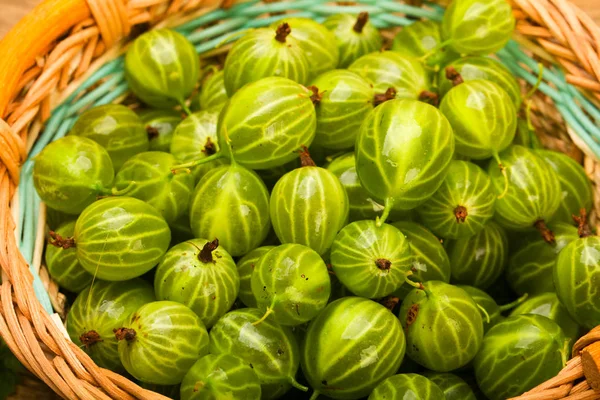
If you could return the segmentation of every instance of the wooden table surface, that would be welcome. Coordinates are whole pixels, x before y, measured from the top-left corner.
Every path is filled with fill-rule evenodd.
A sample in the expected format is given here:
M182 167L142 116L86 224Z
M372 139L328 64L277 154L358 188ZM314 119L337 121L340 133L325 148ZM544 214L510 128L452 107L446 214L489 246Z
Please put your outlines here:
M2 11L0 14L0 38L24 15L42 0L0 0L0 8ZM571 0L577 4L591 16L596 21L600 24L600 0Z

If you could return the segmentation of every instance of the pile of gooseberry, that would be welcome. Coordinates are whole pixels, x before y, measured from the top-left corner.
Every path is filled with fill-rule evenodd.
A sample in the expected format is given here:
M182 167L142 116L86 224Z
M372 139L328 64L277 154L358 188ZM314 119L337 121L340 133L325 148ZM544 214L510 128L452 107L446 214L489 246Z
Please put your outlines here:
M67 136L50 143L36 158L33 176L38 195L48 207L48 241L44 258L51 275L74 299L66 322L70 338L100 366L133 378L144 387L183 399L399 399L502 399L520 395L561 371L573 342L600 323L600 240L589 228L586 218L592 207L592 186L582 166L566 155L539 148L535 140L524 144L516 134L526 123L524 100L515 77L492 55L508 42L516 24L506 0L453 0L441 23L420 20L405 28L389 44L369 20L369 13L332 15L321 24L308 19L284 16L271 27L251 30L234 44L222 66L217 60L201 61L190 42L176 31L161 29L139 35L126 53L125 74L136 101L85 109Z

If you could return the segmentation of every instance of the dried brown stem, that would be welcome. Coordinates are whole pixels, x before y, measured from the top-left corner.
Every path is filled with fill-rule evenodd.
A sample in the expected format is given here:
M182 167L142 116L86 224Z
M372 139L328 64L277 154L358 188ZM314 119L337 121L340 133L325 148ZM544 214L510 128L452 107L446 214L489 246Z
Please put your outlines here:
M383 271L389 271L391 268L392 263L388 260L383 258L380 258L375 261L377 268Z
M60 235L54 231L50 231L49 234L51 238L52 239L47 242L55 247L59 247L65 249L76 247L76 244L74 238L65 238Z
M114 329L113 331L115 334L116 339L120 341L123 340L130 342L136 339L137 334L135 330L134 329L124 328Z
M323 95L324 92L319 92L319 89L315 86L311 86L307 88L312 92L312 95L310 97L311 100L314 105L316 105L320 103L322 99Z
M277 28L276 33L275 39L280 42L282 43L286 43L286 40L287 36L291 34L291 28L289 24L287 23L283 23Z
M214 143L210 137L207 137L206 142L202 151L204 153L208 156L216 154L217 152L216 144Z
M580 216L572 215L573 220L578 224L578 234L580 238L582 238L587 237L592 235L592 232L587 222L587 212L585 208L581 208L580 211Z
M396 96L397 92L395 88L391 87L390 86L385 93L375 94L373 102L374 106L377 106L385 102L396 98Z
M425 90L421 92L419 96L419 100L426 103L437 107L439 104L439 95L436 93L429 91Z
M216 237L212 242L208 242L204 245L199 254L198 257L199 260L204 263L215 263L216 261L213 257L212 252L219 247L219 241Z
M355 24L353 28L353 30L357 33L362 33L365 26L368 22L369 18L369 16L368 12L361 12L358 16Z
M446 74L446 78L452 82L453 86L456 86L461 84L465 82L464 81L462 77L458 71L452 66L449 66L445 68Z
M468 215L467 209L463 206L458 205L454 210L454 213L456 220L457 223L463 223L465 222Z
M148 137L149 140L152 140L158 137L159 136L159 132L158 129L152 126L148 125L147 127L146 125L146 130Z
M542 236L542 237L546 243L553 245L555 244L555 238L554 234L547 226L544 220L539 220L535 222L534 227L539 231Z
M82 334L79 338L80 342L87 348L88 348L99 342L102 342L103 340L97 332L93 330L92 330Z
M299 153L302 167L313 167L317 165L311 157L307 147L302 145L302 149Z

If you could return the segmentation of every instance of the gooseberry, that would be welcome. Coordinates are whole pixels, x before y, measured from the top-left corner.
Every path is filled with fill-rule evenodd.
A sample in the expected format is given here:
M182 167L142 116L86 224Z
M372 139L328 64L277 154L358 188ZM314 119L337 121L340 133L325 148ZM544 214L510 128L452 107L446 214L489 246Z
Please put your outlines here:
M366 12L362 12L357 16L346 14L339 14L330 16L322 23L326 28L333 32L339 51L339 68L346 68L354 61L364 55L381 49L383 43L383 39L379 31L369 22L369 14Z

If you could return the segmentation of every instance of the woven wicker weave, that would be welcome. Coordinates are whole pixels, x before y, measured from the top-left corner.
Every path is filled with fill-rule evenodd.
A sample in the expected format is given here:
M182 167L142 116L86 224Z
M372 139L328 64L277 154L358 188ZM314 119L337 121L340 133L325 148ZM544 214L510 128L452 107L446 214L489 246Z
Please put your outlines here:
M121 376L97 367L86 354L69 340L61 321L65 300L42 266L45 223L45 211L31 184L31 158L49 142L62 136L67 132L81 110L93 105L122 101L127 95L121 56L131 38L143 28L162 26L176 27L189 38L204 58L228 50L226 42L234 38L233 33L270 23L289 10L318 20L331 13L368 11L377 27L391 29L411 23L410 17L440 19L443 11L436 5L410 5L390 0L376 0L336 3L319 0L244 2L209 0L45 0L0 42L0 207L0 263L3 283L0 287L0 334L20 361L60 396L71 399L161 399L165 397L140 388ZM537 80L539 61L545 65L544 82L531 101L532 119L545 146L568 154L583 164L594 182L600 183L600 168L596 162L600 156L600 28L583 12L565 0L513 0L513 6L518 22L514 40L497 55L523 82L524 91ZM600 329L595 329L575 345L574 357L559 375L519 399L556 399L587 400L600 399ZM596 216L600 208L600 196L596 196Z

